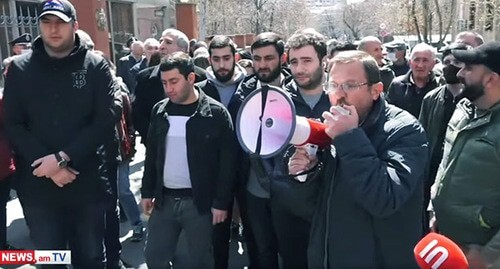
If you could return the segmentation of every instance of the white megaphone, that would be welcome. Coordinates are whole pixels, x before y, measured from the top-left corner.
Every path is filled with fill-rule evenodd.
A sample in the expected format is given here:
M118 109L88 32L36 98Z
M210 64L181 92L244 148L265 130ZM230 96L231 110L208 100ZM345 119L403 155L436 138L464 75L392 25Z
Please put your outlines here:
M331 139L325 132L325 125L318 121L310 119L304 117L296 116L295 108L290 96L280 88L268 85L266 85L253 91L243 102L238 112L236 124L236 130L239 142L244 150L251 154L257 154L264 158L272 157L286 148L289 144L298 145L312 144L316 145L320 148L324 148L331 143Z

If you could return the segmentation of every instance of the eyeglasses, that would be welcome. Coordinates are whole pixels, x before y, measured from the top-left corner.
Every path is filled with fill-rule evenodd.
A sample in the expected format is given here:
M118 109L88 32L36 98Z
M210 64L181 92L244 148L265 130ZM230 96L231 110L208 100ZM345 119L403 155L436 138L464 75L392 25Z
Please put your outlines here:
M360 83L350 82L340 84L340 85L333 82L330 82L329 84L328 82L327 93L333 91L340 89L344 91L346 93L359 89L359 87L367 85L371 85L370 84L369 82Z

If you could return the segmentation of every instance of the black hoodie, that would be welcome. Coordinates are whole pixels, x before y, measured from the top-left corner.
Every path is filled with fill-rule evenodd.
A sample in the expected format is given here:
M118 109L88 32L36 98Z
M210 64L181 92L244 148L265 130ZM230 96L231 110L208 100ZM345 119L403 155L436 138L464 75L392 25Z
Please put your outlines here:
M6 131L16 153L17 169L16 183L20 197L27 203L53 202L58 203L81 203L103 199L100 190L104 190L103 175L98 170L104 159L97 154L98 148L113 138L113 132L116 108L113 102L115 89L109 67L104 58L88 51L81 45L77 35L74 50L67 56L61 59L51 58L46 52L41 37L35 40L32 52L18 57L12 62L6 82L4 95ZM61 150L68 154L71 159L70 165L80 172L75 181L61 188L57 186L49 179L32 176L33 168L29 165L36 159Z

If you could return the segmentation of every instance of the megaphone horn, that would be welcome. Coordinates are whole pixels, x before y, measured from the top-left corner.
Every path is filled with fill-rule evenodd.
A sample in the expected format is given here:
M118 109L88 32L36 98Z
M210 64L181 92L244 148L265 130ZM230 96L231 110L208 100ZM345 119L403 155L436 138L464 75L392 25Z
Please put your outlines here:
M318 121L302 117L296 116L295 108L289 94L277 87L265 85L251 93L243 102L238 113L236 125L236 130L239 142L244 150L251 154L256 153L265 158L274 156L286 148L289 144L298 145L303 145L309 143L317 145L322 149L331 143L331 140L325 132L325 125Z

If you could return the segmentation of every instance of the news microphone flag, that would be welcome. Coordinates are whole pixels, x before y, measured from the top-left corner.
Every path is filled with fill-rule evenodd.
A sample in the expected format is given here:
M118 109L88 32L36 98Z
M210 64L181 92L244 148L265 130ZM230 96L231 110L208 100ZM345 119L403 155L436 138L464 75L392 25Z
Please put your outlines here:
M17 264L15 265L25 264L56 265L71 264L71 251L67 250L13 250L9 251L0 251L0 265Z
M468 269L469 267L466 257L460 248L453 241L442 235L435 233L429 233L415 246L414 253L417 263L421 269Z

